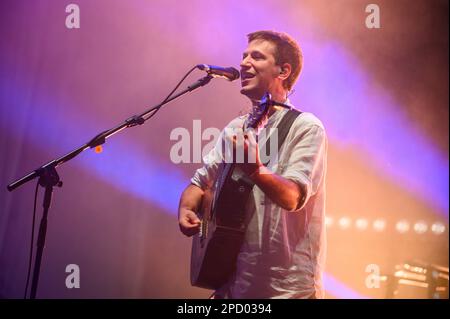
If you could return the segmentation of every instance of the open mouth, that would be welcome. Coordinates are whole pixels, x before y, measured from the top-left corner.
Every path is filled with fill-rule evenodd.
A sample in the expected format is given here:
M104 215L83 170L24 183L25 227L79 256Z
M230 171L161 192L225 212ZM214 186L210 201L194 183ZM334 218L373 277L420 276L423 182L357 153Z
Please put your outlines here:
M248 72L241 72L241 80L243 81L253 78L255 75Z

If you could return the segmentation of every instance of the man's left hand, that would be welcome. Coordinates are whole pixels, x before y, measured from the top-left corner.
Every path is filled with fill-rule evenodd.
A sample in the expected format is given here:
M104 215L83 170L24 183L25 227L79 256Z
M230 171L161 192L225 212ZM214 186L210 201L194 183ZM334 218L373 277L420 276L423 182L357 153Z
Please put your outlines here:
M234 135L232 136L233 144L233 154L235 154L235 161L238 166L249 176L256 172L262 165L260 160L258 142L257 144L255 130L249 129L251 130L234 132ZM242 149L243 151L244 159L240 158L237 155L240 151L242 155Z

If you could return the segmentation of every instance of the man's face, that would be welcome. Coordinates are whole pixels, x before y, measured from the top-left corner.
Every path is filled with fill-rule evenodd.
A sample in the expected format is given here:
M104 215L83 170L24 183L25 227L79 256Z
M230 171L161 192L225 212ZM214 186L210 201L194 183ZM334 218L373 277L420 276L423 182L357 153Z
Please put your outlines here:
M243 54L243 58L240 65L241 69L241 93L253 100L258 100L275 85L277 85L276 79L280 73L280 67L276 65L274 55L276 48L274 43L261 39L257 39L250 42Z

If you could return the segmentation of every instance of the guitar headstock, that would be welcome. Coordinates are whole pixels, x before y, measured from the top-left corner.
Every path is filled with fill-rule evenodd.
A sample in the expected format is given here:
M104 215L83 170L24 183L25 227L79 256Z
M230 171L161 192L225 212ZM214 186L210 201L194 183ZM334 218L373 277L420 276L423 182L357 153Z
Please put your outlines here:
M266 92L258 104L252 107L252 110L249 115L245 123L245 127L248 128L257 128L260 123L267 114L270 108L272 102L270 93Z

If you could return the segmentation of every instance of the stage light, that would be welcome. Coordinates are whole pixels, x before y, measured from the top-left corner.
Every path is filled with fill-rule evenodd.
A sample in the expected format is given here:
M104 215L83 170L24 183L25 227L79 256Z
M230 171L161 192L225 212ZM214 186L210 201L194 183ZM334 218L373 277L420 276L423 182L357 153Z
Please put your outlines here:
M423 221L419 221L414 224L414 229L416 233L421 234L425 233L428 229L428 228L427 224Z
M433 223L431 227L431 230L434 234L439 235L445 232L446 228L446 227L443 223L439 222L435 222L437 223Z
M382 219L376 219L373 223L373 229L378 232L380 232L384 230L386 226L386 221Z
M340 228L346 230L344 229L348 229L351 225L351 219L347 217L343 217L339 219L339 224Z
M363 218L360 218L356 220L355 225L358 230L362 231L367 229L369 223L367 219Z
M334 221L332 217L330 217L326 216L325 219L325 223L326 227L330 227L332 226Z
M410 225L408 221L404 220L401 220L396 223L396 229L399 233L403 234L409 231Z

